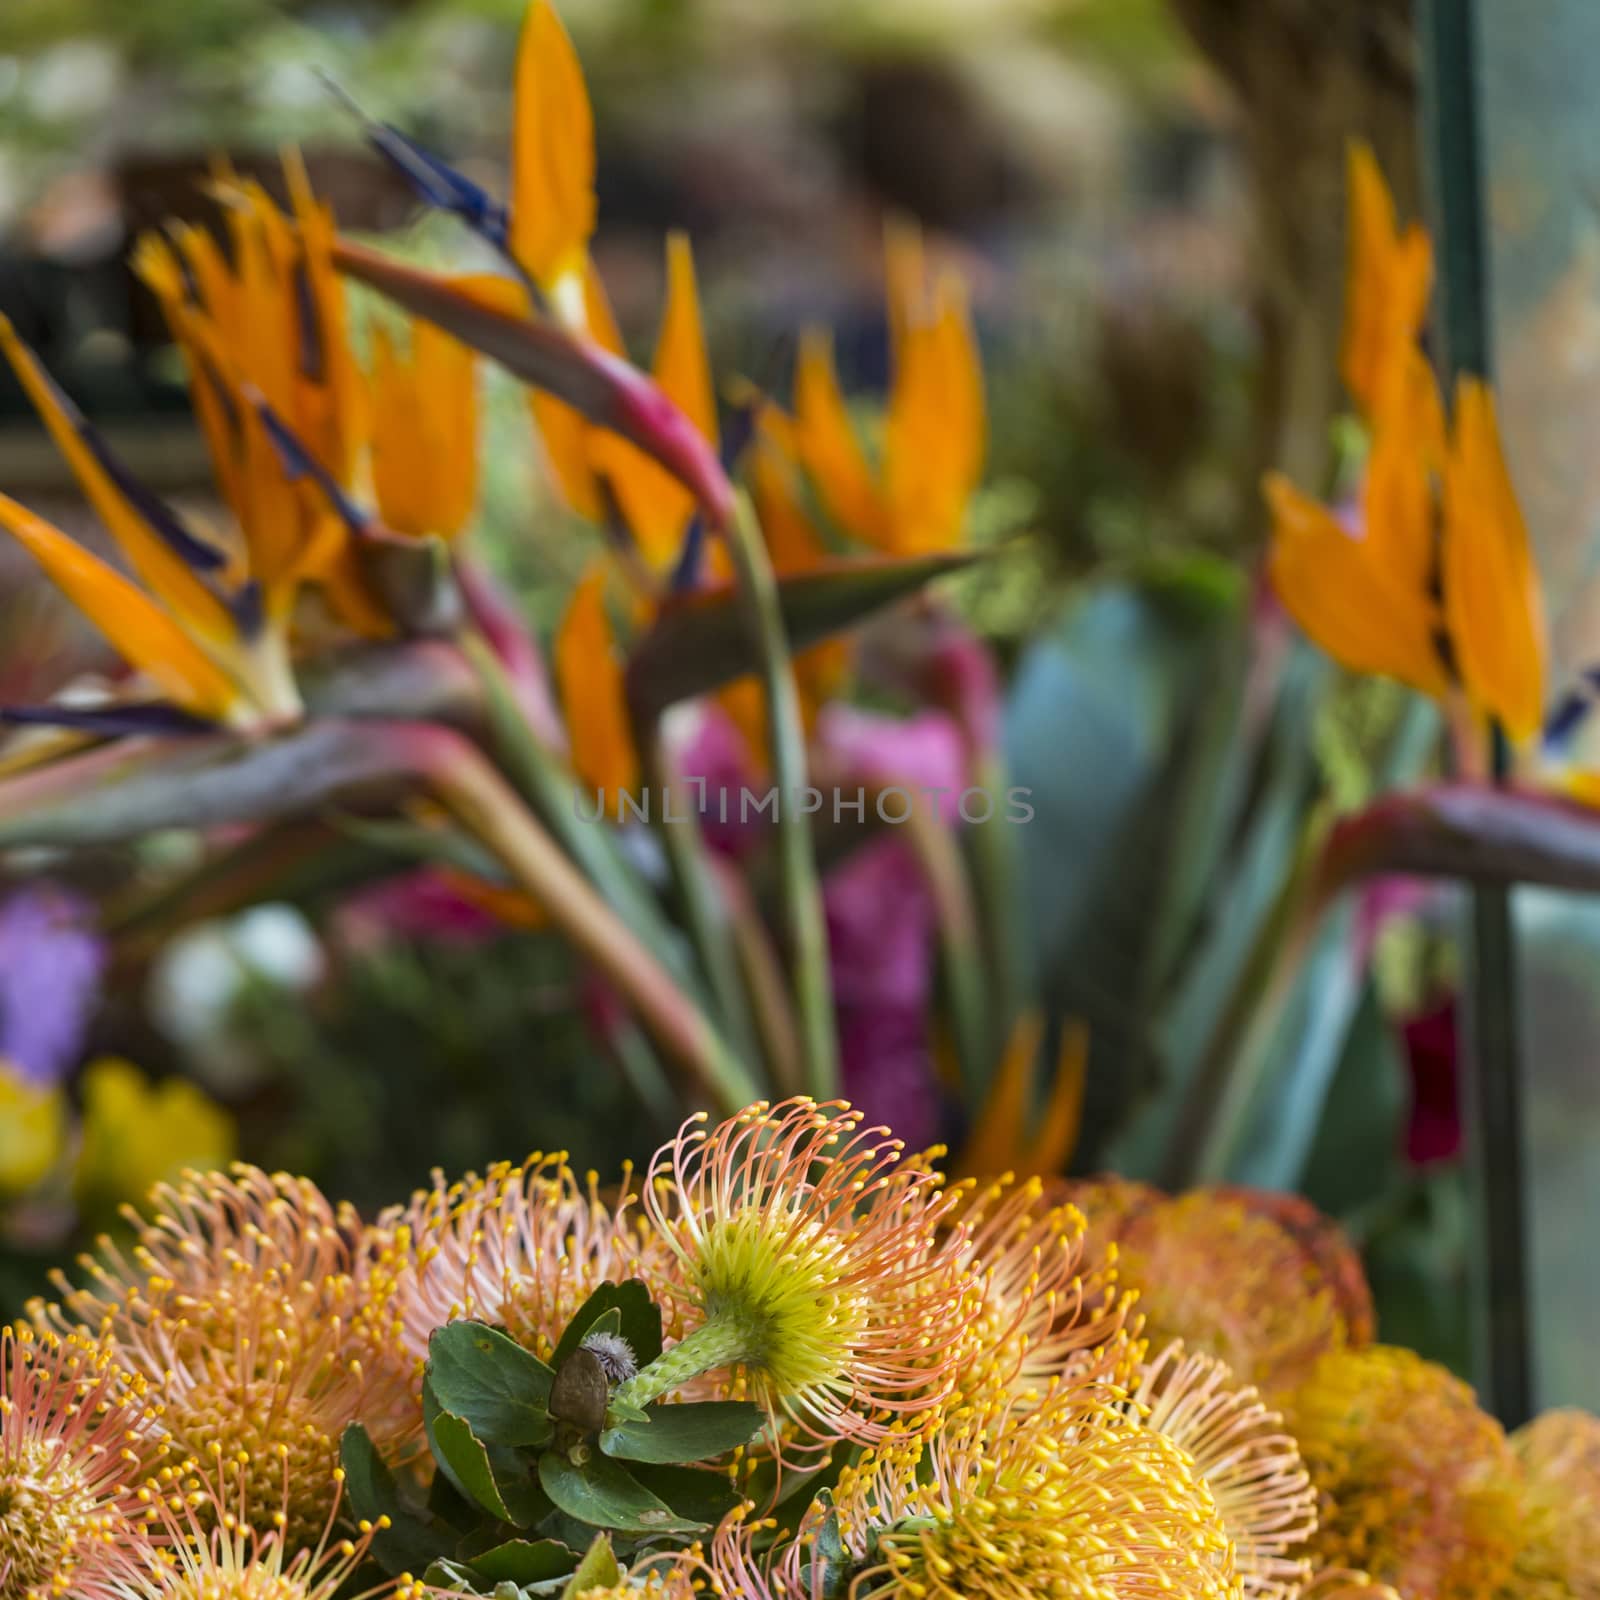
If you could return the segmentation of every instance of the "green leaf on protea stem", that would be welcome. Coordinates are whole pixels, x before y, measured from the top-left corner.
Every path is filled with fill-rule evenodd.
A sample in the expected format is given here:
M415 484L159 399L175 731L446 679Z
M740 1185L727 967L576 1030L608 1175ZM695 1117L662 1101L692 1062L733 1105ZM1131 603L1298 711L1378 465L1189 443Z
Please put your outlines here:
M436 1331L430 1338L426 1380L442 1409L463 1419L482 1443L532 1448L547 1443L553 1431L548 1409L555 1375L552 1369L501 1332L480 1323L460 1320Z
M432 1453L441 1471L467 1500L500 1521L516 1527L528 1527L544 1513L548 1504L522 1458L506 1447L484 1445L465 1420L442 1409L426 1384L423 1399L425 1432Z
M591 1589L610 1590L622 1585L622 1573L608 1536L601 1534L596 1536L563 1592L562 1600L572 1600Z
M760 1406L744 1401L709 1401L649 1406L645 1422L625 1422L604 1432L600 1439L602 1451L615 1458L641 1462L676 1464L709 1461L751 1441L762 1428L765 1418Z
M587 1525L640 1534L686 1533L699 1531L710 1524L706 1521L694 1521L680 1515L615 1462L596 1452L579 1464L557 1451L547 1451L539 1461L540 1485L557 1508Z

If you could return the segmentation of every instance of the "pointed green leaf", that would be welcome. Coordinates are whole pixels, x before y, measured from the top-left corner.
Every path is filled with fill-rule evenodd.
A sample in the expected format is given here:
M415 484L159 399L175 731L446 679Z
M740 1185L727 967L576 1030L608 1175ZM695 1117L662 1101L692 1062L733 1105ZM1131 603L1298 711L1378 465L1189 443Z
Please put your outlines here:
M742 1496L734 1488L731 1480L725 1472L674 1464L659 1464L638 1462L629 1464L629 1472L636 1481L667 1504L680 1516L708 1525L716 1525L741 1503Z
M640 1279L630 1279L621 1283L603 1282L577 1311L565 1329L552 1357L552 1366L559 1367L578 1347L586 1335L597 1327L608 1312L615 1310L619 1316L615 1329L628 1343L641 1370L660 1355L662 1347L662 1328L660 1311L651 1298L648 1287Z
M430 1339L426 1378L441 1408L467 1421L477 1438L487 1444L530 1447L546 1444L554 1432L547 1411L554 1375L551 1369L504 1334L481 1323L460 1320L436 1331Z
M424 1416L426 1436L437 1464L459 1492L471 1502L499 1520L517 1527L528 1527L541 1513L544 1501L523 1460L505 1447L489 1447L475 1437L467 1421L440 1408L429 1387L424 1389Z
M501 1544L472 1560L471 1569L480 1581L494 1583L511 1582L520 1586L546 1582L572 1573L579 1563L577 1553L557 1540L546 1539L537 1541L515 1540Z
M540 1484L551 1501L562 1511L587 1525L640 1534L682 1533L697 1531L710 1524L682 1517L615 1462L596 1452L580 1467L557 1451L548 1451L539 1459Z
M749 619L734 584L721 584L669 600L631 654L627 670L628 699L641 723L649 721L674 703L705 693L756 670L760 664L749 636ZM837 559L813 571L776 578L778 601L790 649L796 653L854 625L978 559L972 552L907 558L876 557Z
M622 1584L623 1576L608 1535L600 1534L595 1537L563 1593L562 1600L572 1600L591 1589L614 1589Z
M608 1455L622 1459L655 1463L683 1463L707 1461L749 1442L760 1432L766 1418L760 1406L738 1401L713 1401L652 1406L646 1422L625 1422L601 1434L601 1449Z

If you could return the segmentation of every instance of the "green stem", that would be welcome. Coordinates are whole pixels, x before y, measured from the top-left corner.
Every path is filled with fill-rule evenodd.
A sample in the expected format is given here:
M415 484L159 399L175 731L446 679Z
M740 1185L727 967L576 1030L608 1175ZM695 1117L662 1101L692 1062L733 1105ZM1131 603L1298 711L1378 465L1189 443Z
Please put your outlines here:
M629 924L597 892L521 802L501 774L464 740L450 739L450 758L428 761L424 769L433 789L466 829L499 857L513 880L545 908L576 948L608 976L664 1050L692 1072L703 1092L722 1110L738 1109L758 1097L756 1087L706 1015L682 989ZM443 729L435 737L443 744Z
M733 1365L748 1357L752 1346L749 1331L737 1318L713 1318L706 1322L617 1388L615 1400L643 1407L704 1373Z
M807 785L807 758L802 715L775 576L749 497L739 492L725 537L747 612L752 643L757 652L766 706L772 769L779 793L777 833L785 916L808 1092L821 1101L837 1095L839 1082L835 1016L822 897L808 817L798 807Z

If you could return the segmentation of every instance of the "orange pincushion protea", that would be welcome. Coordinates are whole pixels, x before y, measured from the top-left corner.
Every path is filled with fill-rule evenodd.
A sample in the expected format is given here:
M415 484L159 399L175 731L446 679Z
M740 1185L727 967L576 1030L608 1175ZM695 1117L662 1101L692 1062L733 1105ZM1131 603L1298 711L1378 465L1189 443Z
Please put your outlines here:
M469 1318L497 1324L540 1359L549 1357L571 1317L602 1282L641 1277L653 1286L676 1264L672 1253L632 1212L634 1197L626 1174L619 1196L608 1205L592 1172L582 1186L562 1156L535 1156L522 1165L501 1164L451 1185L436 1173L432 1188L418 1192L407 1207L386 1213L369 1235L362 1272L366 1302L362 1321L377 1340L419 1374L432 1332L452 1321ZM665 1331L674 1337L681 1330L669 1322Z
M1316 1530L1316 1497L1295 1441L1284 1430L1282 1417L1262 1404L1255 1389L1238 1385L1224 1364L1173 1345L1142 1369L1131 1406L1149 1427L1165 1435L1188 1454L1213 1495L1234 1547L1243 1593L1254 1600L1295 1600L1309 1574L1310 1561L1295 1553Z
M1438 1600L1489 1600L1509 1577L1520 1540L1523 1474L1499 1424L1480 1410L1468 1385L1408 1350L1378 1345L1366 1349L1334 1351L1322 1359L1286 1408L1319 1497L1319 1528L1308 1549L1321 1564L1359 1569L1407 1594Z
M1521 1600L1600 1600L1600 1418L1574 1409L1547 1412L1512 1435L1511 1445L1526 1471L1527 1489L1523 1544L1516 1561L1514 1592Z
M397 1444L413 1426L411 1397L399 1371L369 1360L354 1327L359 1300L351 1242L360 1231L353 1213L334 1209L311 1182L238 1165L231 1174L190 1174L178 1185L159 1185L152 1193L153 1222L128 1212L138 1240L128 1253L106 1240L82 1265L87 1281L80 1287L57 1275L61 1306L35 1306L34 1321L95 1331L120 1363L160 1390L163 1427L179 1454L204 1461L218 1451L284 1477L288 1543L314 1538L328 1518L341 1435L348 1424L361 1419L381 1444Z
M814 1440L882 1438L890 1417L934 1413L951 1392L975 1292L962 1278L958 1254L937 1244L937 1233L963 1198L881 1129L863 1129L861 1114L844 1106L798 1099L774 1107L760 1102L707 1132L702 1117L692 1118L653 1161L643 1200L652 1225L679 1258L677 1275L660 1286L671 1313L692 1331L618 1391L618 1397L641 1405L717 1368L739 1368L756 1398Z
M1137 1307L1153 1349L1181 1339L1188 1348L1221 1359L1243 1382L1255 1385L1271 1400L1293 1389L1325 1353L1345 1347L1351 1333L1337 1296L1314 1259L1283 1226L1234 1195L1200 1190L1138 1211L1121 1227L1119 1278L1138 1294Z
M0 1600L38 1600L70 1594L81 1600L107 1600L116 1593L115 1580L129 1565L128 1546L135 1541L140 1508L129 1487L158 1456L153 1408L139 1379L112 1366L104 1351L80 1333L62 1337L26 1329L0 1330Z

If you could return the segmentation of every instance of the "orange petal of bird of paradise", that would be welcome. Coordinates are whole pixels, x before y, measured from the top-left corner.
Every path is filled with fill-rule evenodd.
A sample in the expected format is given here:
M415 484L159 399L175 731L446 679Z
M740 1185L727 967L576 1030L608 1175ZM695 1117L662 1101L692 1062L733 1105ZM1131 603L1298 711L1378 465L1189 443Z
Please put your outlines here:
M1043 1017L1032 1009L1021 1016L1013 1028L986 1099L971 1134L956 1163L958 1176L991 1177L1008 1172L1022 1178L1058 1175L1070 1159L1079 1135L1087 1071L1088 1035L1082 1023L1070 1022L1065 1025L1044 1108L1036 1110L1032 1092L1034 1068L1044 1033Z
M713 447L718 443L716 396L706 345L691 246L685 234L673 233L667 240L667 292L652 369L657 385ZM678 557L687 523L694 510L695 498L675 477L617 434L599 433L593 444L595 462L608 475L623 517L646 564L658 574L669 570Z
M826 331L813 329L802 335L796 370L793 429L797 451L829 516L849 535L861 542L885 549L890 543L889 511L855 429L837 375L831 336Z
M892 361L891 387L885 425L883 478L894 553L919 554L949 548L959 542L967 505L981 475L986 428L981 367L962 280L956 272L930 264L920 228L900 221L887 227L885 239L885 272Z
M534 0L523 25L516 60L511 168L510 251L536 283L560 302L564 281L581 285L587 246L595 224L595 150L592 112L580 62L561 21L549 0Z
M635 790L640 775L627 706L622 652L606 605L607 565L598 561L582 576L556 634L553 663L575 770L588 788L604 793L606 810L614 814L620 794Z
M1446 616L1460 676L1470 698L1485 713L1499 720L1514 743L1535 737L1543 723L1546 645L1542 596L1526 527L1505 460L1491 394L1481 381L1467 378L1458 386L1450 451L1445 475L1442 568Z
M554 483L564 502L578 515L595 522L604 520L608 507L596 476L598 456L606 436L573 407L541 389L527 389L530 413L543 444ZM606 292L592 261L584 261L582 331L612 355L624 356L625 350Z
M138 510L83 436L82 420L28 347L16 335L9 320L0 315L0 345L29 398L71 468L86 497L145 586L198 638L220 645L234 639L234 624L224 604Z
M0 494L0 522L75 607L106 637L127 663L145 674L172 702L200 716L224 720L242 701L237 686L168 613L120 573L18 502Z
M1427 694L1443 699L1452 685L1437 643L1443 619L1426 591L1407 582L1405 576L1377 558L1369 542L1348 532L1326 508L1306 497L1279 474L1268 477L1264 488L1274 522L1268 570L1276 593L1304 632L1339 662L1354 671L1391 676Z
M471 519L477 497L479 408L476 357L469 348L427 322L413 319L406 348L400 348L382 325L374 329L371 371L372 471L374 490L382 520L391 530L414 537L436 536L453 540Z
M1355 142L1348 155L1348 241L1345 318L1340 361L1345 383L1361 412L1370 418L1383 410L1394 385L1405 382L1406 369L1425 321L1432 282L1432 246L1424 230L1415 223L1400 231L1394 200L1370 146Z

